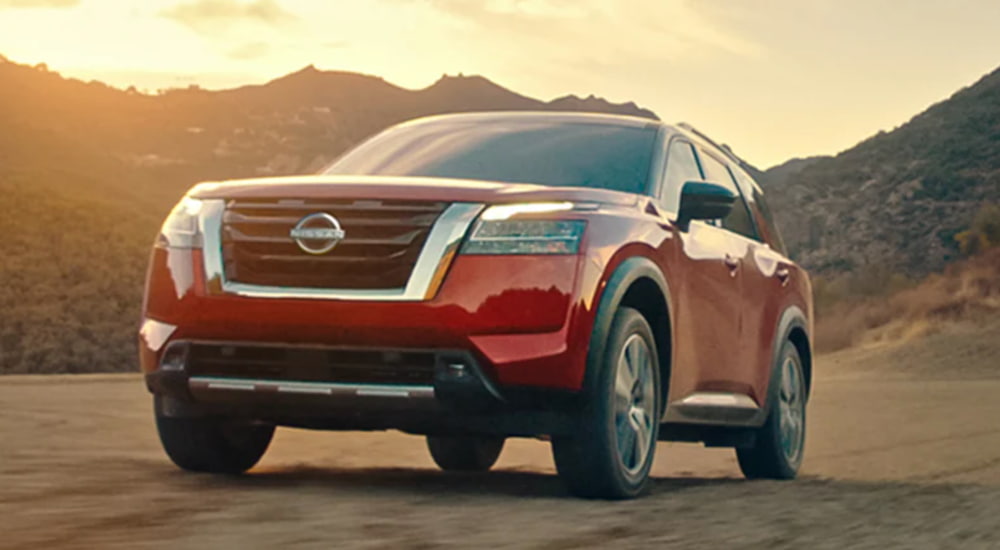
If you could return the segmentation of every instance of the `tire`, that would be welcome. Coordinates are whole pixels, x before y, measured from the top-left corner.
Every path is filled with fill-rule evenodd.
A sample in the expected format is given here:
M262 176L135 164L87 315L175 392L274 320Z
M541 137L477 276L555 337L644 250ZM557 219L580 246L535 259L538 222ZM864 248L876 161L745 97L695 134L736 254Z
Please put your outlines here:
M775 381L776 391L771 392L770 410L764 424L757 430L754 446L736 449L737 457L742 473L749 479L766 479L789 480L795 478L802 463L805 441L807 392L801 358L795 346L787 340L779 353Z
M660 373L658 355L652 330L643 316L634 309L622 307L616 311L609 330L605 352L597 364L587 366L593 374L585 391L585 401L574 433L568 437L553 438L552 449L558 473L572 494L586 498L623 499L636 497L646 489L655 454L661 408Z
M163 448L173 463L182 469L190 471L223 474L238 474L250 469L259 461L269 446L275 429L273 425L254 424L244 421L213 417L171 417L163 414L164 397L154 396L156 424Z
M431 455L436 464L444 471L469 472L484 472L489 470L496 462L502 450L505 440L499 437L453 436L427 436L427 445Z

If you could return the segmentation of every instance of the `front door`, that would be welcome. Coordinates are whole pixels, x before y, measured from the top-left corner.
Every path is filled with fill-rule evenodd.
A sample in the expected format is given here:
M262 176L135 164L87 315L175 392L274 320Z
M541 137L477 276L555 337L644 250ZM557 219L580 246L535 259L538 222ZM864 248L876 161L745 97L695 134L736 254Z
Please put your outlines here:
M681 275L674 280L681 286L675 289L675 364L672 370L669 402L682 399L696 392L746 393L746 388L736 375L740 361L739 349L743 310L743 266L746 244L725 229L704 222L692 222L688 232L679 232L677 237L681 243L675 259L676 273Z

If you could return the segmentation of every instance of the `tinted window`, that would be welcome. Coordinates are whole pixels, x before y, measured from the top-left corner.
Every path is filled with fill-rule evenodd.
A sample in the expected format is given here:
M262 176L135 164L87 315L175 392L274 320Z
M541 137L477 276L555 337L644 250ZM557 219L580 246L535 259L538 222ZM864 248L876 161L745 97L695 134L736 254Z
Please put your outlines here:
M737 169L735 173L744 195L750 198L750 207L756 214L759 222L771 247L787 257L787 250L775 220L759 185L747 174L743 170Z
M661 203L667 212L676 214L679 208L680 192L684 183L688 181L698 181L702 179L692 146L686 142L676 140L671 143L668 152L661 193Z
M477 179L506 182L536 183L545 185L594 187L645 194L657 132L655 127L632 127L607 124L528 120L455 120L441 119L396 127L388 130L348 153L324 172L330 174L387 175Z
M728 216L722 220L722 227L752 239L758 239L750 212L728 168L724 164L703 151L698 154L706 180L710 182L725 186L738 196L732 210Z

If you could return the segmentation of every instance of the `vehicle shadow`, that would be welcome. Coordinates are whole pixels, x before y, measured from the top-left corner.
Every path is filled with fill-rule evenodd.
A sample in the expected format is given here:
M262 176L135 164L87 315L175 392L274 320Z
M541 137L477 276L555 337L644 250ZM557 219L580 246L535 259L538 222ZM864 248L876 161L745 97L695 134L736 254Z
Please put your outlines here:
M309 487L314 488L325 488L337 493L362 492L369 494L382 492L397 495L401 492L419 495L453 496L470 495L485 495L517 497L558 498L571 496L555 474L509 470L500 470L482 473L453 473L427 469L405 468L371 468L363 469L319 468L307 466L295 466L279 469L254 471L246 475L227 477L203 476L202 481L211 484L236 485L247 488L277 489ZM674 492L703 487L746 483L742 479L730 478L668 477L651 479L650 492Z

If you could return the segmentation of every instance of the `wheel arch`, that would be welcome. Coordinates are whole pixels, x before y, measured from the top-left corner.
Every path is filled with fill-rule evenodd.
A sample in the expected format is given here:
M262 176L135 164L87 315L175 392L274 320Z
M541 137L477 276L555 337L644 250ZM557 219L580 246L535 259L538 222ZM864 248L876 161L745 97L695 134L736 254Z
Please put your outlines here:
M656 342L661 382L661 398L664 405L668 393L673 347L673 319L669 286L663 273L651 259L641 256L633 256L622 261L608 278L597 305L587 353L587 368L584 381L584 388L592 387L595 369L606 352L606 345L613 317L619 307L630 307L640 312L652 328Z
M795 347L801 359L805 379L807 396L811 393L813 374L813 356L811 338L808 330L809 324L807 316L799 307L793 305L785 309L779 321L772 355L776 358L781 352L781 348L786 341L791 342ZM772 396L774 385L774 372L777 367L772 367L772 375L768 395ZM772 365L776 364L777 360L772 360Z

